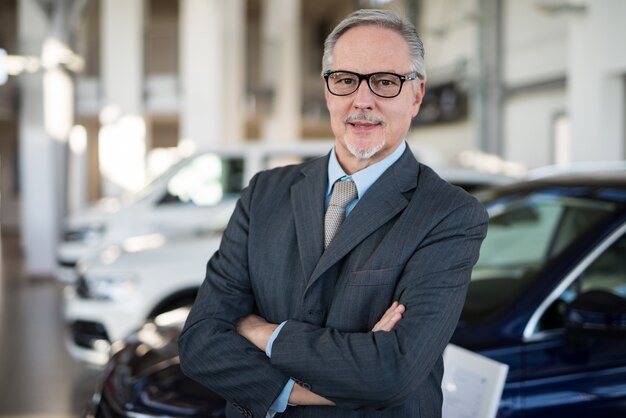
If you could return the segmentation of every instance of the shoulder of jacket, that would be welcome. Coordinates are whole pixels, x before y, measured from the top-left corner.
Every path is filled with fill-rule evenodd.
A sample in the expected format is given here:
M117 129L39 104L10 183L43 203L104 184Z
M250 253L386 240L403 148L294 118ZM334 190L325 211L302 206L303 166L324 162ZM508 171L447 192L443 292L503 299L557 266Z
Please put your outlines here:
M421 189L421 192L427 194L431 199L438 200L446 200L449 204L451 208L454 208L467 205L472 206L483 206L476 197L472 195L459 186L450 183L441 177L437 172L427 165L420 163L418 183L418 190Z

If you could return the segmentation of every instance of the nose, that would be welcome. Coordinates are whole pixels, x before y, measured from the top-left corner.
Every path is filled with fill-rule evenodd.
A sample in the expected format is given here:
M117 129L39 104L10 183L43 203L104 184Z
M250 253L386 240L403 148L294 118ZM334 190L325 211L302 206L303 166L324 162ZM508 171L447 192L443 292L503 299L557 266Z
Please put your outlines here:
M363 79L360 83L358 88L355 93L354 101L353 103L355 108L362 109L373 109L375 101L375 96L369 87L367 80Z

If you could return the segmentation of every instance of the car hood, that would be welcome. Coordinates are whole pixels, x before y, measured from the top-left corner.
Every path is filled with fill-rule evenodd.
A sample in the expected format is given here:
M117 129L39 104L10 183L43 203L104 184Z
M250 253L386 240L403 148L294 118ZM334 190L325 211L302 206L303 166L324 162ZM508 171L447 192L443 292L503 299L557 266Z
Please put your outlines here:
M184 375L179 366L177 339L180 333L180 326L160 326L150 320L139 330L113 348L115 353L107 366L103 383L103 395L112 406L120 412L148 413L151 415L225 417L225 400L207 388L195 382Z
M86 275L99 274L107 274L122 271L135 271L155 268L162 269L177 269L187 264L194 263L204 264L218 248L221 241L221 235L214 234L202 237L180 238L169 238L155 234L150 234L145 236L133 237L128 241L109 246L100 252L81 261L81 273Z

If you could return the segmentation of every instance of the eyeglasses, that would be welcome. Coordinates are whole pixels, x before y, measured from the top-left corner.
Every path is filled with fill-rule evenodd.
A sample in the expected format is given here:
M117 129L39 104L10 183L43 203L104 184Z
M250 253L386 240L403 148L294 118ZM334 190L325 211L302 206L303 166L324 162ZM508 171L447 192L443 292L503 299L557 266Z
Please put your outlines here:
M379 72L368 74L361 74L349 71L329 71L323 74L326 81L327 87L330 93L337 96L346 96L351 94L358 90L362 80L366 80L371 92L378 96L385 98L392 98L398 96L401 91L403 83L408 80L414 80L418 77L416 72L405 75L399 75L394 73L384 72Z

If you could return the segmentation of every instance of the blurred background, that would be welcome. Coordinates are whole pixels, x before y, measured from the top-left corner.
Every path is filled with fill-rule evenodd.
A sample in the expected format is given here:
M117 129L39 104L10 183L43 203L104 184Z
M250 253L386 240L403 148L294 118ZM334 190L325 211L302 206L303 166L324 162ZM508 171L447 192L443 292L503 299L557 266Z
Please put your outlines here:
M335 24L358 8L391 8L415 24L425 44L427 70L426 97L407 140L422 160L436 167L457 167L521 177L529 170L548 165L566 167L577 162L621 161L626 157L626 24L626 0L102 0L0 0L0 224L3 240L3 289L0 344L5 345L16 336L5 329L16 330L14 304L26 318L31 307L38 304L37 293L27 295L21 304L7 297L7 282L44 281L54 273L64 219L99 200L136 192L178 160L204 150L270 144L297 144L332 140L320 71L324 39ZM11 387L12 359L3 355L0 389ZM68 372L83 379L82 370L65 358ZM57 294L51 291L50 313L55 314ZM61 377L53 372L47 385ZM76 409L60 407L60 415Z
M348 13L360 7L392 8L416 24L425 44L428 76L426 99L408 141L432 164L472 166L484 170L515 172L551 164L566 165L574 161L623 159L625 154L626 56L624 52L626 4L623 0L314 0L1 0L0 5L0 83L1 224L3 231L19 231L25 253L28 274L47 274L52 270L60 219L98 199L138 189L179 157L206 148L237 143L263 142L284 143L331 137L320 72L323 40L333 26Z

